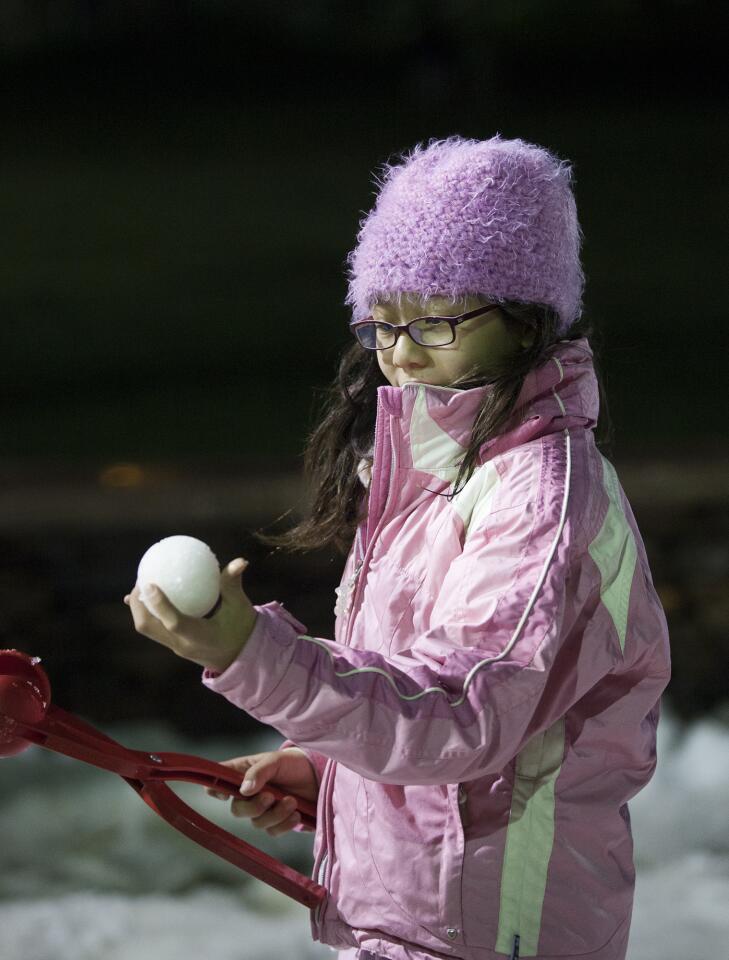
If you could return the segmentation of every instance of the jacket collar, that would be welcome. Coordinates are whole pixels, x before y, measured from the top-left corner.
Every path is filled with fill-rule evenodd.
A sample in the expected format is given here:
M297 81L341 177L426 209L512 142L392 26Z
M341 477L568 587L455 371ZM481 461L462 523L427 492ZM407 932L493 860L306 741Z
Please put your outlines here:
M518 445L565 428L577 426L592 430L596 426L599 409L599 391L593 363L593 352L586 337L571 341L559 341L552 349L548 360L526 376L512 414L497 436L485 442L478 453L481 463ZM466 447L478 411L485 396L494 386L487 384L467 390L408 382L401 387L380 386L377 391L378 417L389 415L394 428L399 430L405 443L400 448L409 455L410 463L400 463L450 482L456 478L458 465L455 461ZM369 486L371 461L363 457L357 467L362 484Z

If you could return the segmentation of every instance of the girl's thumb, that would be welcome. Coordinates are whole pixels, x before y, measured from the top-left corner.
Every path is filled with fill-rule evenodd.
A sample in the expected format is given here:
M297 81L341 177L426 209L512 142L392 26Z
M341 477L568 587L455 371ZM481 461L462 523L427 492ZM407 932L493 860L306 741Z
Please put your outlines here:
M247 794L254 793L257 788L257 784L255 776L250 773L249 771L242 783L240 789L240 793Z
M242 579L242 574L245 572L249 565L248 561L239 557L227 564L221 571L220 587L221 593L225 598L234 602L238 601L244 593Z
M253 765L246 771L245 776L240 788L241 794L252 794L257 792L267 782L269 778L266 774L266 764L259 763Z

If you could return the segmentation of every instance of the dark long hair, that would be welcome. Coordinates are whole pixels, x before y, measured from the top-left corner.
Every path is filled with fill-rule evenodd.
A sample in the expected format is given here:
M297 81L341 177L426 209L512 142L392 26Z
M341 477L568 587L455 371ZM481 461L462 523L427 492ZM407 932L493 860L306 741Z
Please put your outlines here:
M307 437L303 465L305 485L309 496L308 514L292 528L280 534L267 534L257 530L252 535L262 544L292 553L300 553L331 546L344 555L349 551L359 523L367 516L367 493L358 476L357 468L361 459L370 455L373 441L377 406L377 388L388 383L379 366L375 350L367 350L356 341L341 355L337 376L322 392L324 400L319 421ZM513 331L533 330L533 341L497 366L491 363L487 375L476 365L448 385L464 390L491 383L494 389L487 391L475 418L468 446L459 462L459 468L450 497L455 495L477 467L479 451L484 442L499 434L512 412L526 375L549 359L554 345L560 340L573 340L586 337L590 343L600 396L600 413L595 432L596 443L610 460L613 432L598 357L601 346L601 336L584 316L573 324L567 334L557 336L558 316L551 307L511 300L499 300L505 325ZM476 297L476 303L495 302Z

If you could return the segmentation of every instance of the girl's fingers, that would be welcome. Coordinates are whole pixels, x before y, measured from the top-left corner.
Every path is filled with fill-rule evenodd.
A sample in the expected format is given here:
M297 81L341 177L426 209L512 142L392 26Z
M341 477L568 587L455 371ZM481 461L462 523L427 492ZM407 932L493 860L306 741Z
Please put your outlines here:
M245 774L249 768L256 760L258 755L254 755L227 759L229 760L217 761L220 765L237 771ZM209 795L222 800L226 800L230 798L230 794L221 792L212 788L207 787L205 790Z
M274 778L278 769L278 758L271 754L266 754L263 758L257 759L244 771L245 775L240 788L240 793L244 796L252 796L262 789L265 784Z
M165 627L163 623L155 616L140 598L140 592L137 585L128 596L129 604L135 628L141 635L160 643L169 648L174 650L175 639Z
M252 756L247 756L228 759L229 760L217 761L221 765L245 774L249 768L255 761L256 755ZM223 793L212 788L204 788L209 795L219 799L225 800L229 798L231 794Z
M270 803L266 805L266 800L270 795L264 793L260 799L260 804L257 803L258 798L250 801L234 801L235 804L246 803L257 806L266 807L260 814L251 816L251 822L257 829L265 829L270 833L272 829L276 828L278 832L282 832L281 828L294 814L296 810L296 799L289 796L277 802L272 797Z
M276 836L294 829L301 821L301 818L298 812L294 812L277 826L272 827L267 829L267 833L272 836Z
M275 798L271 793L264 791L262 793L249 799L243 799L233 798L231 805L231 811L234 816L244 818L251 818L256 826L265 826L272 822L270 815L264 823L259 822L261 817L266 815L272 805L276 803Z
M267 805L258 794L272 777L277 768L277 758L273 757L271 751L265 751L261 753L219 761L220 765L235 770L244 775L244 780L239 789L242 798L234 798L231 810L234 815L253 817L261 814L267 809ZM230 795L208 787L206 791L209 795L222 799L228 799ZM268 793L264 795L273 803L274 797Z
M149 584L140 593L140 598L144 604L171 634L184 634L194 620L179 611L159 588L153 584Z
M234 769L240 772L245 772L255 761L255 757L251 756L246 756L244 757L232 758L227 760L217 761L222 765Z

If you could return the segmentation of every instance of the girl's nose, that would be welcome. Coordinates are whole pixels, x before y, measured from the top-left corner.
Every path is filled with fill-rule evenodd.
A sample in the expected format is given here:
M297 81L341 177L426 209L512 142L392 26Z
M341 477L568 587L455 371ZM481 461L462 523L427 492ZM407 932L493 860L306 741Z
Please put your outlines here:
M393 349L392 360L393 365L403 367L409 367L415 365L422 366L425 360L424 349L421 345L415 343L407 333L403 332L399 336L397 341Z

